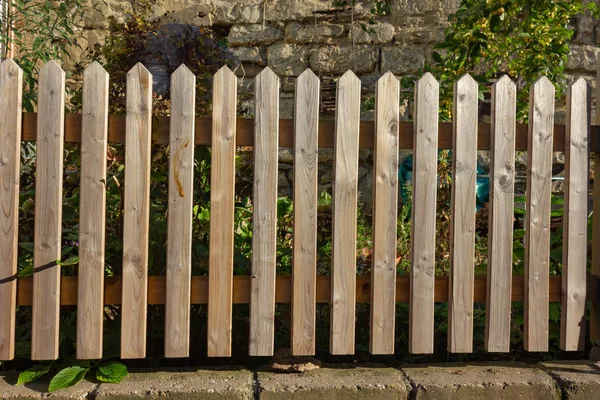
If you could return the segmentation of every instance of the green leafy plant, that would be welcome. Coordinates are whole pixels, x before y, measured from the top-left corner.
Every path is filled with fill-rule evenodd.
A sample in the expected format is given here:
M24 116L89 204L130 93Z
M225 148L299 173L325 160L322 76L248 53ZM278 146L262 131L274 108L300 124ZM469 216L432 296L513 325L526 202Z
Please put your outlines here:
M574 32L568 23L579 14L591 13L597 15L598 11L595 3L578 0L553 1L549 0L462 0L459 9L449 17L450 26L445 30L445 40L434 47L438 50L432 53L434 63L425 67L424 71L432 72L440 82L440 116L442 120L450 120L452 116L453 85L463 74L470 73L480 85L480 99L483 100L491 85L499 76L506 74L517 83L517 119L526 122L528 114L529 88L540 76L545 76L555 84L557 98L562 98L566 88L566 80L564 71L570 50L568 44ZM404 87L412 87L417 77L403 77ZM403 95L411 100L412 90L406 90Z
M37 82L40 66L51 60L60 61L69 56L69 49L79 46L78 41L80 35L75 28L84 20L84 9L82 0L41 1L13 0L10 11L0 16L2 26L11 27L11 31L1 30L0 35L0 43L4 44L5 52L12 51L14 59L23 71L24 82L23 95L23 104L25 111L33 112L37 101ZM0 56L6 58L6 53Z
M40 379L53 371L57 371L50 381L48 387L48 391L52 392L58 389L70 387L78 383L90 372L95 372L95 377L98 381L108 383L119 383L129 374L126 366L120 362L101 360L95 362L85 361L78 361L72 362L70 359L69 362L60 365L53 363L43 363L37 364L24 371L19 374L17 385L25 384Z

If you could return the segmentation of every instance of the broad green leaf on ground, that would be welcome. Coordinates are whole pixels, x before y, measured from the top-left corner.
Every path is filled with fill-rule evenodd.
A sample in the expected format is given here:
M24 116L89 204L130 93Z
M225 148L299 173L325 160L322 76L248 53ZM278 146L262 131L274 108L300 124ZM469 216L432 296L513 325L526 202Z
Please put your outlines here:
M99 381L103 382L114 383L119 383L124 378L128 375L127 367L123 364L119 362L114 361L110 361L99 366L96 373L96 377Z
M18 379L17 385L18 385L34 381L38 379L46 374L50 371L51 364L36 364L30 368L20 373Z
M52 379L49 384L48 391L52 392L58 389L65 388L72 386L81 381L89 369L79 366L71 366L63 369L56 374Z

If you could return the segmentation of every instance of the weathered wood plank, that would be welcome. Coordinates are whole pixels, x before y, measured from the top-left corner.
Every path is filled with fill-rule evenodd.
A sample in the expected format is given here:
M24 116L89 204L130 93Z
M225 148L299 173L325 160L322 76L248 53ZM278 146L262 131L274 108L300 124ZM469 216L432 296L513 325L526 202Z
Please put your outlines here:
M412 240L410 285L409 322L409 351L413 354L432 354L434 349L434 295L435 273L435 244L436 226L438 118L431 118L439 113L439 84L430 73L426 73L416 84L415 89L414 130L413 171L413 189L411 236Z
M233 281L233 304L249 304L251 295L251 275L235 275ZM148 287L148 304L156 305L165 304L166 281L165 276L149 276ZM191 285L191 304L209 304L208 290L209 280L207 276L192 276ZM105 305L120 305L122 301L122 284L121 277L105 277L104 297ZM77 278L63 276L61 280L61 306L72 306L77 304ZM276 279L276 303L287 304L291 303L292 293L292 280L290 275L279 275ZM32 278L18 278L17 290L17 306L32 306L33 286ZM329 304L331 300L331 276L317 275L316 294L316 302L320 304ZM370 276L366 275L356 276L356 303L370 303ZM396 302L410 302L409 283L409 276L396 276ZM436 303L448 302L448 276L437 276L435 280L435 288L434 299ZM486 295L487 277L483 275L476 275L474 282L474 302L486 303ZM514 275L512 279L512 302L524 302L524 276ZM561 302L561 276L550 276L549 297L550 302ZM596 299L598 291L598 277L591 275L587 275L587 301Z
M123 293L121 347L121 358L145 358L146 348L147 284L148 264L149 216L150 184L151 140L152 76L142 64L138 63L127 73L127 131L125 147L125 187L124 210L123 255Z
M492 131L490 172L491 192L489 207L488 234L488 274L485 337L484 345L487 351L494 352L510 352L510 346L512 257L514 206L515 148L516 101L516 86L506 74L492 86Z
M373 247L372 264L370 344L370 353L375 354L393 354L395 339L395 316L396 306L395 301L398 189L398 133L400 94L400 84L398 80L391 72L387 72L376 84L375 117L375 133L373 212Z
M250 312L250 338L249 355L254 356L269 356L273 354L274 338L275 286L276 274L276 240L277 212L278 144L279 94L279 79L269 68L265 68L255 79L255 138L254 161L254 194L252 256L252 294Z
M0 65L0 236L0 311L0 360L12 360L14 356L15 328L15 317L17 290L17 267L19 200L20 148L21 144L22 98L23 72L12 59L6 59Z
M101 359L103 343L104 293L105 237L105 224L107 149L109 82L108 74L99 63L95 62L86 68L83 75L83 105L81 159L80 218L80 237L78 277L77 348L77 359Z
M34 233L34 290L32 324L32 360L53 360L58 358L59 342L60 277L61 269L57 262L61 257L62 219L63 148L64 132L65 73L55 61L50 61L41 69L39 77L38 112L38 126L36 172L35 224Z
M227 67L222 67L214 77L213 94L213 129L211 169L211 210L210 233L209 271L208 334L208 357L231 357L233 276L234 238L235 171L236 134L237 78Z
M333 202L332 266L331 273L332 278L330 337L330 353L335 354L354 354L355 343L356 259L357 186L358 180L358 145L360 121L360 102L361 82L352 71L348 71L339 80L337 86L337 101L335 121L335 144L334 167Z
M294 210L292 288L292 315L291 350L293 355L315 355L316 304L317 227L318 173L318 133L320 82L318 77L308 68L296 81L294 155Z
M563 238L562 302L560 348L569 351L585 350L586 307L587 239L587 213L588 209L589 161L588 140L591 117L591 99L588 85L584 79L580 78L569 89L567 93L567 124L565 161L565 192Z
M530 93L530 112L529 116L530 130L530 141L528 151L528 164L526 190L525 253L525 294L524 317L524 348L528 351L548 351L548 315L549 311L548 296L548 289L550 238L551 189L552 171L552 132L554 116L554 106L555 90L553 84L544 76L532 85Z
M165 311L165 357L189 357L190 329L191 266L192 244L192 221L194 162L194 129L195 117L196 77L185 65L181 65L171 76L171 123L169 153L168 231L167 236L166 304Z
M451 221L450 287L449 300L448 351L455 353L472 353L473 337L473 297L476 189L477 153L476 143L478 116L478 83L469 75L465 75L454 86L454 117L452 166Z
M238 118L236 132L236 145L241 146L254 146L254 124L252 119L246 118ZM211 146L212 141L212 117L196 117L195 144ZM109 119L109 142L124 143L125 139L125 115L111 115ZM65 137L65 142L81 142L81 115L75 114L66 114ZM153 144L168 144L169 136L169 117L160 116L153 119ZM319 120L319 148L334 148L334 120ZM281 147L293 147L293 137L294 121L290 119L279 119L279 143ZM360 149L374 148L374 121L361 121L359 143ZM37 118L35 113L24 113L23 118L23 126L22 141L36 141ZM399 149L413 149L413 122L399 122ZM452 123L439 123L438 149L452 149ZM489 123L479 123L478 128L477 145L479 150L490 150L490 134L491 128ZM528 126L524 124L518 124L516 128L516 151L526 151L528 142ZM564 151L565 126L557 124L554 128L553 151ZM600 126L592 126L589 148L593 152L600 152Z

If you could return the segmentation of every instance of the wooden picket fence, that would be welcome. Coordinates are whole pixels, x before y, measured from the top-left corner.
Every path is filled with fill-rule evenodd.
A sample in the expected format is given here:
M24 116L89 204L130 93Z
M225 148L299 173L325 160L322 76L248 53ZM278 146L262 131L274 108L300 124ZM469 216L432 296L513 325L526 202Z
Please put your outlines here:
M371 303L370 350L374 355L394 353L396 301L410 303L409 352L431 354L434 348L434 302L448 302L448 350L463 354L473 351L473 302L486 302L485 346L489 352L509 352L511 301L524 302L524 348L529 351L548 351L549 301L562 301L560 346L565 350L584 349L586 301L592 301L591 340L600 344L600 314L597 285L600 268L598 245L593 246L592 274L587 274L587 237L589 152L596 152L596 170L600 164L600 133L590 122L589 86L581 78L568 89L566 126L554 125L554 86L544 77L532 85L529 126L516 124L516 85L505 76L492 87L492 123L478 124L478 85L468 74L455 83L453 124L438 123L439 85L432 75L426 74L416 83L414 122L399 122L399 81L389 72L377 81L375 122L360 121L361 82L350 70L337 81L337 112L334 121L319 120L320 81L309 69L297 78L294 120L279 120L279 79L268 67L255 78L255 120L236 118L237 78L226 66L214 75L213 118L195 118L195 76L183 65L171 77L171 117L152 118L152 75L139 63L127 75L127 116L108 116L109 76L98 63L91 64L83 74L83 114L65 115L65 74L56 62L50 62L40 71L38 113L22 113L22 72L11 59L0 65L0 326L0 360L14 358L16 306L32 305L32 360L58 358L60 305L77 305L77 358L102 358L104 304L121 304L121 357L145 358L147 304L166 304L165 357L189 356L191 304L208 304L208 356L230 357L232 344L232 303L250 303L250 356L273 355L275 303L291 303L291 347L294 355L310 355L315 353L316 303L331 303L330 353L353 354L355 350L355 306L358 301ZM125 185L122 277L104 277L106 152L108 142L125 142ZM149 200L152 143L170 144L167 276L148 276ZM77 277L60 277L63 143L81 142L80 262ZM254 146L254 174L252 276L233 276L235 171L236 146ZM209 276L191 276L191 266L194 145L212 145ZM17 278L20 141L37 141L34 259L34 278ZM279 147L294 147L293 276L276 276L276 208ZM358 162L359 147L375 149L372 275L356 276L356 233ZM334 147L333 232L331 276L317 276L317 186L318 148ZM412 265L410 277L396 276L398 181L398 148L414 150ZM437 150L453 149L450 277L435 277ZM476 150L492 150L488 276L474 276ZM549 276L552 151L565 151L566 167L563 276ZM525 276L512 276L515 151L528 151L525 253ZM600 218L594 217L593 242L600 243ZM600 215L600 196L594 197L594 210ZM600 193L599 178L593 188Z

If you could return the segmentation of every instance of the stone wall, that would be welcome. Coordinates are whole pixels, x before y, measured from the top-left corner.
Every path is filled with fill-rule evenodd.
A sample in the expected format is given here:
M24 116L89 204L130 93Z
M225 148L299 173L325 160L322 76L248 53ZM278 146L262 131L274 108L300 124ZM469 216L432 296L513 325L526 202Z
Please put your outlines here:
M444 30L448 23L448 15L456 10L461 0L393 0L391 16L379 17L371 32L366 32L361 25L367 22L370 16L371 2L361 1L352 9L334 8L334 0L157 0L153 7L154 14L166 23L182 23L216 28L226 36L231 51L240 63L235 72L239 77L239 94L244 98L242 108L252 113L253 103L254 77L267 65L281 78L281 118L292 118L295 77L310 67L322 80L321 100L324 117L331 116L335 99L335 79L351 68L359 76L363 84L363 99L373 97L375 81L388 70L399 76L414 74L431 60L432 47L444 37ZM600 26L596 18L581 16L574 21L575 35L571 45L572 52L567 67L570 80L584 76L593 86L600 41ZM88 0L94 10L85 24L85 39L82 48L103 42L108 32L109 19L123 20L125 11L131 9L136 0ZM362 200L369 204L372 183L371 171L372 159L370 152L361 152L360 180ZM283 196L291 194L292 155L288 150L281 150L280 192ZM332 159L331 151L321 151L321 162L325 165L320 174L321 189L329 189L331 182L330 163ZM564 122L565 112L558 110L557 122ZM371 118L371 112L364 110L363 119ZM483 152L479 158L487 164L487 157ZM403 107L403 117L407 117L407 109ZM564 107L564 102L557 102L558 107ZM410 153L402 152L401 159Z

